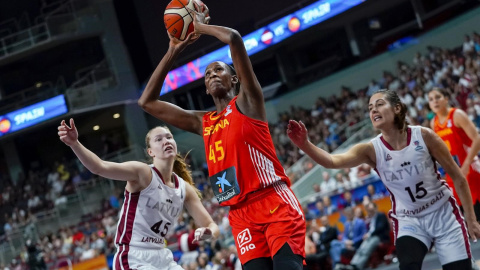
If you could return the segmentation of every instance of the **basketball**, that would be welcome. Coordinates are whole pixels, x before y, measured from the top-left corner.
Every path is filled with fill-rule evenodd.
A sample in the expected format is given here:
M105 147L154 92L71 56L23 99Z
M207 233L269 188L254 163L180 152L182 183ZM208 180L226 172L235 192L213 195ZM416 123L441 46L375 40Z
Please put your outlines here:
M205 10L206 6L202 1L198 0L172 0L167 6L165 10L164 17L164 23L167 30L171 35L178 39L183 41L190 33L194 31L193 16L190 12L190 10L196 10L202 12ZM194 4L194 1L199 6L201 10L197 10Z

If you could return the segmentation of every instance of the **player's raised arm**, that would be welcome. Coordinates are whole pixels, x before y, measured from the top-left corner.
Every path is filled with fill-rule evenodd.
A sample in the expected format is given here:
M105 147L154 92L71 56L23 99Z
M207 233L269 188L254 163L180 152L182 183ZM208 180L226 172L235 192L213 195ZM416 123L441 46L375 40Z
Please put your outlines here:
M195 41L196 38L192 32L183 42L173 37L169 34L170 41L168 50L160 62L150 78L144 91L138 101L139 106L144 110L153 116L163 121L183 130L198 134L201 134L202 130L202 125L201 118L205 112L185 110L173 104L164 101L158 100L165 78L172 67L176 59L180 53L186 46Z
M140 162L134 161L119 163L105 161L101 159L95 154L84 146L78 141L78 133L73 119L70 119L70 126L67 125L64 120L63 120L58 128L58 134L61 141L63 142L73 150L75 154L86 168L93 173L109 179L129 181L136 181L148 179L151 177L150 168L145 164Z
M344 153L333 155L314 145L308 140L308 131L304 124L290 119L287 130L287 134L292 142L296 145L316 162L326 168L350 168L365 163L375 168L375 162L373 145L370 143L361 143L354 146Z
M240 91L238 94L237 104L242 112L244 114L252 118L264 121L266 121L266 116L263 93L260 84L257 79L245 47L241 35L234 29L226 27L206 24L202 13L196 12L195 19L195 32L199 35L203 34L212 36L229 45L233 64L236 70L238 78L240 82Z

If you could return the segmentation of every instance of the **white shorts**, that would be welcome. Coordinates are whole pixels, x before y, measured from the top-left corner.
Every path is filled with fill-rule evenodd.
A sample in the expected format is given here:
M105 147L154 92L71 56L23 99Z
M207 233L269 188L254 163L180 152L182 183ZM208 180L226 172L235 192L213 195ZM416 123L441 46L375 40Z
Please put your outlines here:
M452 197L446 203L437 210L422 217L407 217L409 216L400 217L390 214L393 224L395 236L395 240L403 236L411 236L423 242L428 250L433 243L441 263L443 265L456 261L471 258L471 251L466 224L458 206Z
M119 246L113 260L113 270L128 270L132 269L145 270L182 270L184 269L174 261L172 252L169 249L165 248L154 250L137 249L131 248L127 246Z

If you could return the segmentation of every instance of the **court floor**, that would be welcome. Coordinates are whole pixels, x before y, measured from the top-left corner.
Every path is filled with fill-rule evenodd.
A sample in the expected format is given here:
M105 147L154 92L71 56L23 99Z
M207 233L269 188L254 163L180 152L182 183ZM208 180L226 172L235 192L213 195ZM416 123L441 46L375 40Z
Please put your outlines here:
M422 270L440 270L442 269L436 253L434 252L432 253L427 254L422 267ZM472 252L473 256L476 260L478 266L480 267L480 240L475 243L471 242ZM398 269L398 263L391 263L393 264L382 266L380 266L374 269L383 270L391 270Z

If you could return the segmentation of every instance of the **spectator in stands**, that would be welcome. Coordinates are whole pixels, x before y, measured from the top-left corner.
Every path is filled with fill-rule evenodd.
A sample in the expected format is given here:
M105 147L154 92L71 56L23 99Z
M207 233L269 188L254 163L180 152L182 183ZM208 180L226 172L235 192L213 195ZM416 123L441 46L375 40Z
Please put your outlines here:
M321 191L324 193L329 193L337 190L338 188L338 184L336 180L330 176L330 173L326 170L325 169L322 173L322 176L323 180L320 186Z
M340 262L341 254L344 253L352 253L362 244L364 234L367 232L366 222L361 218L355 217L353 208L346 208L343 212L346 218L344 225L344 230L341 236L341 240L334 240L331 242L330 253L331 258L334 266Z
M324 212L325 215L329 215L337 211L337 207L336 206L332 204L330 197L328 195L324 195L322 199L325 211Z
M350 183L345 181L345 177L342 171L340 170L335 173L335 180L337 188L336 190L338 193L342 193L348 189L350 188Z
M305 250L306 256L305 260L307 265L307 269L316 269L320 266L324 265L328 256L328 252L320 252L317 247L316 243L314 241L314 236L312 235L316 229L316 225L311 223L307 225L307 232L305 238Z
M317 250L319 250L328 254L330 250L330 246L332 241L337 239L338 237L338 230L335 226L331 226L329 222L329 217L327 216L322 216L320 219L320 225L321 225L319 229L320 234L319 241L317 244Z
M347 190L342 195L339 201L339 209L352 208L354 208L357 204L357 203L353 197L351 191Z
M464 55L468 55L472 54L475 50L475 42L471 39L469 35L465 35L465 39L463 43L462 50L464 54Z
M369 222L368 227L369 225L368 231L363 237L363 241L356 251L350 263L352 267L351 269L360 270L364 269L367 263L370 256L381 243L390 243L390 225L387 216L383 212L379 212L375 203L372 202L367 205L366 209Z
M318 200L315 204L314 210L313 208L312 211L311 211L315 218L317 218L321 217L325 215L326 210L322 201Z

